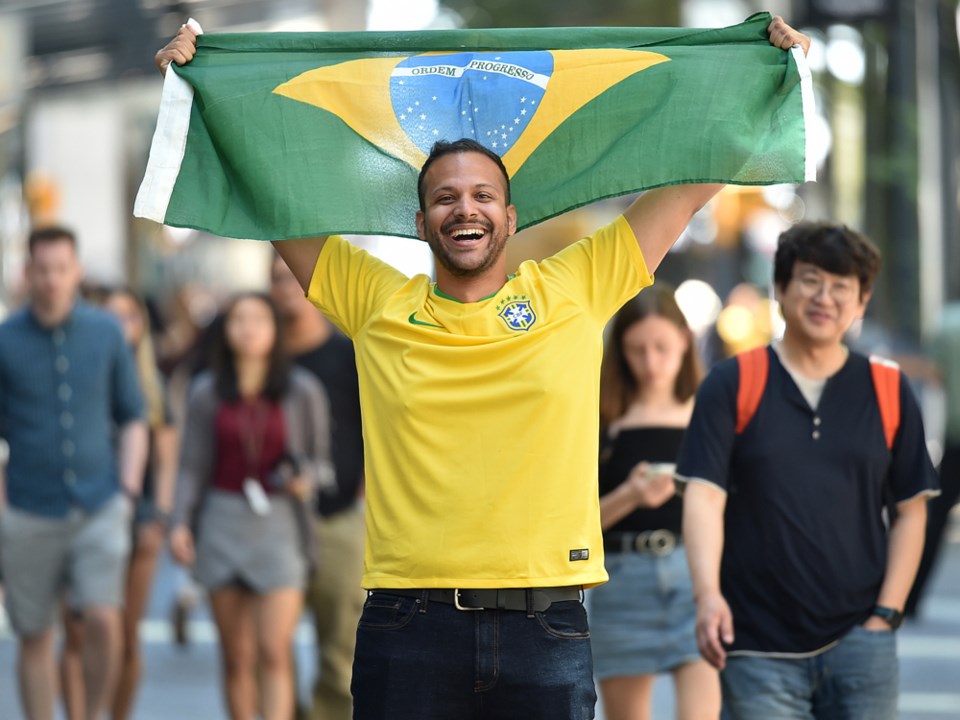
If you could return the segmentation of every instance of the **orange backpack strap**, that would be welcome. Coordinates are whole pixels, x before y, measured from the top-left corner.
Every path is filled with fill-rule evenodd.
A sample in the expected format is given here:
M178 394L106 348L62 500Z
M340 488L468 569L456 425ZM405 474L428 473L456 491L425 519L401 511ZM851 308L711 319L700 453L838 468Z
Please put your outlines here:
M739 368L739 376L737 396L737 410L736 433L741 434L754 415L759 405L765 389L769 367L769 360L767 346L756 348L736 354Z
M871 354L870 359L871 373L879 407L886 442L888 449L892 448L899 425L900 419L900 369L898 364L890 360Z

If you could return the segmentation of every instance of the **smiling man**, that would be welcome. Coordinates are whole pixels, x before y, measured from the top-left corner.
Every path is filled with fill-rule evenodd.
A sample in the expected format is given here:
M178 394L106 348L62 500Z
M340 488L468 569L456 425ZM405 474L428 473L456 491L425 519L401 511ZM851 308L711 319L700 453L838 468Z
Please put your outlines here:
M698 611L696 636L702 655L721 671L725 715L738 720L855 718L884 720L896 718L898 678L895 636L923 547L927 496L936 493L937 482L927 450L919 410L903 374L891 364L849 352L842 339L855 320L863 316L881 263L878 252L863 236L843 226L802 222L781 235L775 259L774 282L786 329L781 342L719 363L701 386L678 463L677 474L687 479L683 529Z
M497 290L504 276L490 274L489 270L502 261L507 238L516 231L516 210L510 202L507 174L499 157L477 143L463 141L458 144L440 145L422 168L418 184L420 211L417 216L417 228L420 238L428 243L437 261L437 272L446 275L445 284L453 291L455 283L462 286L461 292L489 294ZM491 280L482 287L475 287L471 280L488 274ZM491 164L499 171L497 178L490 178ZM467 280L466 284L458 283L458 279Z
M508 176L498 155L470 140L436 143L420 172L417 231L436 256L436 283L423 275L410 278L337 236L275 242L277 249L313 302L355 342L366 454L367 539L363 585L370 592L359 624L353 679L354 715L358 720L389 719L505 718L582 720L594 717L595 696L587 619L582 603L582 588L605 582L597 487L599 376L604 325L625 301L653 282L652 273L695 213L720 189L719 185L670 186L646 192L614 222L542 262L525 261L514 275L507 275L504 246L517 227ZM187 27L155 57L160 68L192 59L196 36ZM810 41L777 18L769 26L770 42L785 49Z

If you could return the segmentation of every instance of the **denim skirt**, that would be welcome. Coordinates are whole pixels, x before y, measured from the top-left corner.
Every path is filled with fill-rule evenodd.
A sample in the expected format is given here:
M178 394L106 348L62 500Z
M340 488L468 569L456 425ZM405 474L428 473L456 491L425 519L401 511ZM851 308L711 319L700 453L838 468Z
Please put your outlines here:
M700 657L695 638L695 606L686 554L681 546L665 556L634 552L606 554L606 568L610 577L609 582L587 591L587 605L590 625L595 677L599 680L615 677L653 674L670 671Z

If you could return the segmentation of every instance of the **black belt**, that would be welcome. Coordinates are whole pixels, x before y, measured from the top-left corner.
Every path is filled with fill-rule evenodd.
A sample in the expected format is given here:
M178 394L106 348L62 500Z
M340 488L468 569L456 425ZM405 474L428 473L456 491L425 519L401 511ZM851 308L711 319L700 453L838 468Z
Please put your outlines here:
M658 556L664 556L670 554L681 542L680 536L672 531L665 529L657 529L638 532L616 532L606 533L603 538L604 551L609 554L631 552L649 553Z
M453 605L459 610L467 611L491 609L544 612L555 602L568 601L581 601L581 586L518 588L498 589L373 589L370 593L381 593L411 597L425 597L431 602L438 602Z

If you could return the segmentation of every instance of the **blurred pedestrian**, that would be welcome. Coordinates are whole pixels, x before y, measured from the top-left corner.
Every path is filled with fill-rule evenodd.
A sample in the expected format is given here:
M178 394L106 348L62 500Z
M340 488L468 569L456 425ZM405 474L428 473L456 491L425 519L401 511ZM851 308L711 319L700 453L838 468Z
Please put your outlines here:
M144 395L149 432L148 456L141 491L135 502L132 551L126 577L123 619L122 659L116 692L112 705L112 720L123 720L131 716L136 690L142 674L142 662L139 637L139 625L147 606L159 552L163 545L172 502L177 462L177 435L166 390L154 354L149 317L145 302L129 288L105 288L100 295L100 302L120 323L124 336L134 353L141 390ZM82 626L69 610L65 615L66 630L61 673L68 718L83 720L82 652L83 642Z
M82 664L86 719L102 718L111 701L119 668L123 585L130 545L131 499L139 494L147 453L147 431L134 358L114 317L77 299L82 273L74 235L68 229L52 227L31 232L26 273L30 290L29 306L12 315L0 328L0 431L11 446L7 476L7 505L0 526L0 550L9 616L20 641L19 672L21 701L28 720L52 720L57 694L54 621L64 592L71 610L81 618L85 639Z
M186 411L185 406L189 388L198 375L209 370L212 351L215 341L223 332L223 313L210 294L197 288L184 288L176 294L174 308L181 320L167 324L168 329L179 324L181 332L191 338L176 358L168 357L168 382L175 415L181 428ZM176 645L184 649L190 642L191 615L201 599L202 591L188 568L176 563L172 570L173 600L170 610L171 629ZM186 314L182 310L187 307L194 308L194 312Z
M723 308L704 339L704 351L709 367L724 358L732 356L739 352L768 344L773 339L772 312L772 303L758 287L750 283L742 282L734 286L728 294Z
M143 299L130 289L112 289L106 294L104 307L119 319L127 341L134 350L141 387L145 399L150 433L149 455L141 492L135 506L133 548L128 569L125 595L122 669L113 705L112 720L125 720L133 715L134 699L143 671L139 637L139 625L147 608L159 553L163 545L172 507L177 465L177 433L166 388L158 368L153 346L149 316Z
M295 706L291 659L293 635L300 616L313 547L309 514L314 492L332 482L329 460L329 425L327 400L321 385L305 370L289 367L282 343L278 313L268 297L254 292L236 295L226 308L221 334L215 339L212 370L196 378L187 405L170 547L178 562L195 566L196 578L208 591L221 646L226 702L232 720L250 720L261 713L266 720L291 720Z
M589 604L595 677L599 680L606 720L644 720L651 717L652 688L657 673L671 673L677 697L677 717L686 720L719 716L720 692L718 672L699 656L694 631L696 613L688 565L681 543L682 501L676 490L672 472L702 374L692 333L674 297L674 288L660 282L625 304L614 317L605 348L601 376L600 415L601 423L600 508L608 582L589 591Z
M942 494L929 500L926 539L916 579L907 601L905 611L908 616L917 616L930 575L935 568L949 524L951 511L960 498L960 302L951 302L944 307L939 325L931 341L931 353L942 380L946 397L946 420L944 450L939 469L939 477Z
M272 261L270 293L280 313L286 346L294 363L310 371L322 382L330 402L332 457L337 482L319 493L314 507L318 562L309 584L307 602L315 630L318 656L318 673L314 685L311 717L315 720L350 720L352 713L350 686L357 625L366 595L361 586L363 568L364 530L362 507L359 499L363 472L363 446L357 373L352 342L338 331L305 297L296 279L278 255Z
M697 638L702 655L721 672L724 713L731 718L757 720L772 718L857 718L883 720L897 717L898 667L894 634L923 549L927 497L936 491L936 477L927 452L919 409L902 371L848 350L841 339L866 309L880 264L879 252L865 237L843 226L802 222L781 234L775 257L774 282L786 329L781 342L719 363L702 384L680 455L678 475L689 480L684 499L684 534L697 602ZM893 507L888 525L886 507Z

